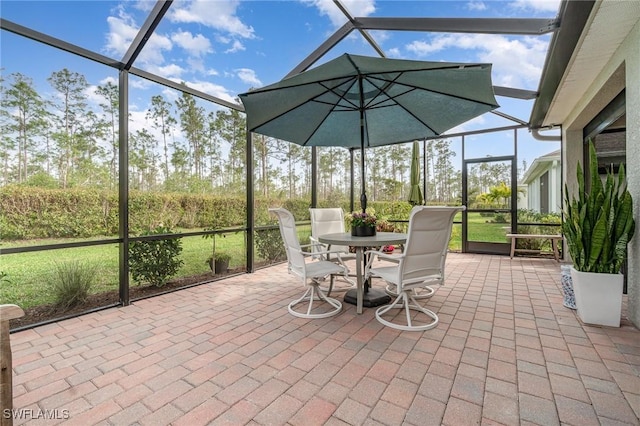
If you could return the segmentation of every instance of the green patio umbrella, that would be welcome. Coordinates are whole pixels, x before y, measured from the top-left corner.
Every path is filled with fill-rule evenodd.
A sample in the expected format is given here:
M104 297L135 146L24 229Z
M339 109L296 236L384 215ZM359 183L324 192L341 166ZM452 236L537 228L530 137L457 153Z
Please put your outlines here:
M420 154L419 143L414 140L412 148L412 156L410 174L410 189L408 201L412 206L421 205L423 202L423 197L421 189L419 185L420 183Z
M366 209L364 148L407 142L426 137L439 135L449 129L498 107L491 82L491 65L403 60L344 54L335 59L274 84L239 95L247 113L247 130L305 146L341 146L346 148L361 149L362 209Z

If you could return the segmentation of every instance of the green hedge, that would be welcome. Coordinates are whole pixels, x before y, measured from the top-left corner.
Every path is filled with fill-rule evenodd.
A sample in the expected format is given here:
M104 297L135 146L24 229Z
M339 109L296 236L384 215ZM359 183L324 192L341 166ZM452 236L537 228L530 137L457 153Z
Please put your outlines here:
M84 189L50 189L20 186L7 186L0 189L0 240L15 240L45 238L83 238L118 235L118 197L116 192ZM203 228L210 229L245 226L246 220L246 200L241 197L223 197L214 195L136 192L129 193L129 227L132 235L161 226L189 229ZM257 226L277 223L275 218L268 213L268 207L283 207L291 211L298 222L309 220L310 201L306 199L291 199L283 200L256 198L254 213ZM407 219L412 206L405 202L370 202L367 209L374 211L381 219ZM349 213L349 201L338 203L345 211ZM328 201L320 201L320 207L330 207Z

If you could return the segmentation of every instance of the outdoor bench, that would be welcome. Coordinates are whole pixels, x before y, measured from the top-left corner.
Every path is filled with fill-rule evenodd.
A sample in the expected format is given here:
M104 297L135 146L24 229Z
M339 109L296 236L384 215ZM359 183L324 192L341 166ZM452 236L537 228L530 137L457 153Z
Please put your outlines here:
M513 258L516 250L516 243L517 239L549 239L551 242L553 252L555 260L559 262L558 241L563 239L562 235L556 234L549 235L541 234L520 234L510 233L505 236L511 240L511 246L510 257Z

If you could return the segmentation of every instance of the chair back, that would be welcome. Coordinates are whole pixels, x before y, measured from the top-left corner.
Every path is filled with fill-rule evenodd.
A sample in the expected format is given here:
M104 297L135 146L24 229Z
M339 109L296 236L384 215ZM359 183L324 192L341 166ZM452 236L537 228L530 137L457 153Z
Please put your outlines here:
M292 214L288 210L281 208L270 208L269 212L277 216L279 223L280 232L285 246L285 249L290 270L295 273L301 276L304 276L305 261L301 251L301 249L296 229L295 220Z
M466 210L465 206L448 207L444 206L415 206L410 213L408 232L404 252L404 260L400 266L401 281L406 284L414 282L422 282L427 276L440 275L444 279L444 269L454 217L457 213Z
M317 240L319 235L334 233L341 233L345 232L345 226L344 213L342 208L310 208L311 228L311 236ZM341 250L348 252L348 246L332 246L332 250Z

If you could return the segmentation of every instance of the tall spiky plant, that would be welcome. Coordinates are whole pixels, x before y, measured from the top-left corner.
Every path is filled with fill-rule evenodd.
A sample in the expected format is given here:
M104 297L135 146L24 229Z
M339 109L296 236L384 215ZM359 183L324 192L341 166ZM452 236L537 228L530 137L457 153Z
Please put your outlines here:
M632 208L632 197L627 189L624 165L620 166L618 177L614 176L613 169L607 171L607 175L604 186L599 175L595 148L593 142L589 140L589 149L590 191L586 192L583 171L579 162L577 166L578 194L570 199L568 189L565 183L565 215L562 228L575 269L582 272L590 272L614 274L619 273L626 257L626 247L635 230L635 223Z

